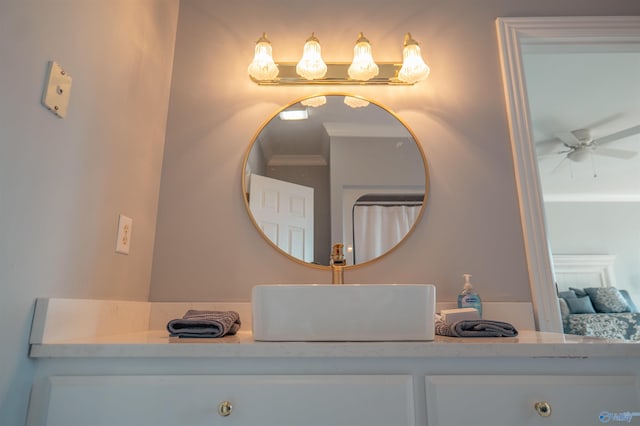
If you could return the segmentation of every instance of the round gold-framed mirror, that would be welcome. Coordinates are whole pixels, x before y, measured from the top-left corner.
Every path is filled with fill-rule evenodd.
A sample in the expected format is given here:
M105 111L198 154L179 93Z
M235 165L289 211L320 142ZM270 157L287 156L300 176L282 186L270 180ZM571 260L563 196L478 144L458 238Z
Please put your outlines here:
M411 232L422 217L428 196L429 178L426 157L412 130L392 111L373 100L345 93L325 93L295 100L274 113L257 131L246 152L242 169L242 186L244 202L250 218L258 231L272 246L295 261L319 268L328 268L331 248L336 243L344 244L344 252L348 268L362 265L375 260L395 249Z

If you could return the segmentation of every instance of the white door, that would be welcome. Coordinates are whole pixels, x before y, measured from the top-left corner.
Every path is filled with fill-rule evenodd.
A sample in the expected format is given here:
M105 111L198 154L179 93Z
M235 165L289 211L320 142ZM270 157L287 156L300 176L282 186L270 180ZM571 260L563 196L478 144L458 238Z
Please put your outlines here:
M250 208L255 220L268 238L285 252L308 263L314 261L314 235L313 231L314 223L313 208L314 188L291 183L258 175L252 174L250 178Z

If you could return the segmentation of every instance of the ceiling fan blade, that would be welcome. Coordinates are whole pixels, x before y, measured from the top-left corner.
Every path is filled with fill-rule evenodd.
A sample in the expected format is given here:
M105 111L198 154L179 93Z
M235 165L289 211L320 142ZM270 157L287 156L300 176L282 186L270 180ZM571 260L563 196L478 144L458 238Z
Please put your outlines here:
M605 117L601 119L588 124L584 126L584 128L589 129L594 129L601 126L611 123L623 117L624 113L619 112L621 113L615 113L609 116Z
M580 141L573 132L568 131L566 132L562 132L556 133L556 137L562 141L565 145L571 147L576 146L580 144Z
M539 157L542 156L554 153L558 153L557 151L553 151L559 148L564 147L562 140L558 138L553 138L545 140L536 143L535 146Z
M599 147L593 151L594 154L620 159L630 159L636 156L637 152L633 151L625 150L610 148L605 148Z
M614 133L594 140L594 143L601 145L613 142L614 141L630 136L640 133L640 124Z

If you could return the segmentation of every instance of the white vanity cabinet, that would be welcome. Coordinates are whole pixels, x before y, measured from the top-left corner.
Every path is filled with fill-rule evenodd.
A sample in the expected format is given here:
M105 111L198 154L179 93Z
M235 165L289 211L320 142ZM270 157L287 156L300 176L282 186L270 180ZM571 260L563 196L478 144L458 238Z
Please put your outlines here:
M448 426L473 425L477 426L512 425L593 425L612 422L619 423L623 417L633 421L633 412L637 417L634 421L640 421L640 397L637 377L630 375L619 376L517 375L436 375L426 377L426 403L429 425Z
M273 426L326 426L415 426L413 387L412 377L407 375L191 375L115 375L111 376L53 376L45 378L34 390L34 397L28 425L64 426L89 425L93 426L134 425L173 426L178 425L201 426L220 425L237 426L250 425Z

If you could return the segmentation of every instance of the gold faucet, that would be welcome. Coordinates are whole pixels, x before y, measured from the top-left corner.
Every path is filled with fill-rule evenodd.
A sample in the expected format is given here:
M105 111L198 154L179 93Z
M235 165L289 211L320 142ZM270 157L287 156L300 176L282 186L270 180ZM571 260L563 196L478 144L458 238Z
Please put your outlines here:
M330 259L330 263L332 274L332 284L336 284L338 285L343 284L343 270L346 263L343 250L344 244L338 243L333 245L331 254Z

